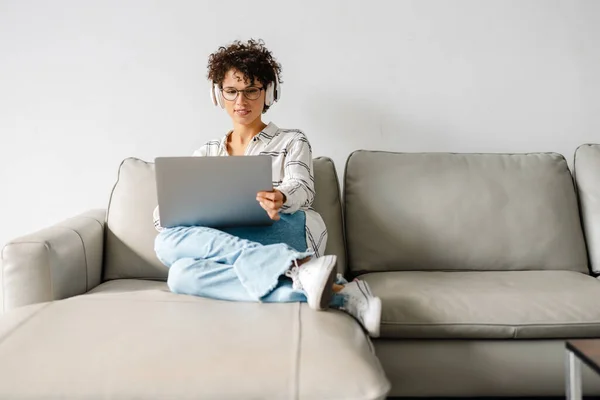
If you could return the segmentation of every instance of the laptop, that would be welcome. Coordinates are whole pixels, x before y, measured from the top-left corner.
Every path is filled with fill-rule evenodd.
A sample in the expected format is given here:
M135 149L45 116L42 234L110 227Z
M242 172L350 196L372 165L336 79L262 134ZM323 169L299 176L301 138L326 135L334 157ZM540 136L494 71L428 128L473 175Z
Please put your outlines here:
M187 226L202 226L216 228L247 226L270 225L274 222L256 200L256 196L259 191L272 191L272 157L265 155L253 156L207 157L159 157L155 159L155 171L160 220L163 227Z

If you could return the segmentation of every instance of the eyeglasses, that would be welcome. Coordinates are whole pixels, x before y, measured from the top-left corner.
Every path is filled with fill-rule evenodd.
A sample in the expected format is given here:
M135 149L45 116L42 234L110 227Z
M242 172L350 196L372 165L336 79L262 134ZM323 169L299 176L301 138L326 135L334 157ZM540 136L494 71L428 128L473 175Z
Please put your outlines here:
M233 101L237 99L239 93L243 93L246 99L251 100L256 100L260 97L261 91L265 88L261 87L249 87L245 89L241 90L236 89L231 87L223 88L221 90L224 99L229 101Z

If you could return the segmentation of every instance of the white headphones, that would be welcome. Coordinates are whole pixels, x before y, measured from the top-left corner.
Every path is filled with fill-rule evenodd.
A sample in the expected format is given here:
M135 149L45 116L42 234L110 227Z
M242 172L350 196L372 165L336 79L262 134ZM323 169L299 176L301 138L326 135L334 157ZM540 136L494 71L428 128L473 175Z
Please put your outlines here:
M266 89L265 96L265 105L270 106L279 100L281 96L281 89L278 80L278 76L275 72L275 81L268 84ZM224 108L224 99L222 98L221 89L217 83L213 82L211 89L211 98L214 106L219 106L220 108Z

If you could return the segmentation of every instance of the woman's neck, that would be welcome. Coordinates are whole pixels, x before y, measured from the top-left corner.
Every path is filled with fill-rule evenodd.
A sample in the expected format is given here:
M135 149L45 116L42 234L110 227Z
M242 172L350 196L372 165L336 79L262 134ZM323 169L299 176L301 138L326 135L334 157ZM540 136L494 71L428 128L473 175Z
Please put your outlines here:
M247 144L252 138L263 130L266 126L259 117L258 119L251 124L247 125L238 125L234 124L234 128L231 136L231 140L235 141L236 144Z

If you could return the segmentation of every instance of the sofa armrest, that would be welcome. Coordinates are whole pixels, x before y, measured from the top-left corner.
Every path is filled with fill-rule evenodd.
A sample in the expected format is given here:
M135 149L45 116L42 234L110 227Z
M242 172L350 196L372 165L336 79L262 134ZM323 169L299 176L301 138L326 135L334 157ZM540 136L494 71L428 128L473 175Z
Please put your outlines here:
M89 211L39 231L11 241L4 246L0 253L0 314L14 308L31 304L62 299L85 293L95 287L101 282L105 219L106 209Z

